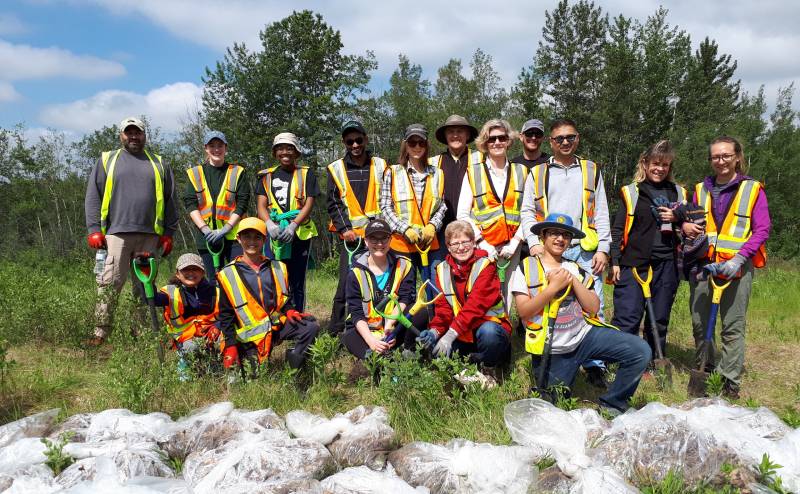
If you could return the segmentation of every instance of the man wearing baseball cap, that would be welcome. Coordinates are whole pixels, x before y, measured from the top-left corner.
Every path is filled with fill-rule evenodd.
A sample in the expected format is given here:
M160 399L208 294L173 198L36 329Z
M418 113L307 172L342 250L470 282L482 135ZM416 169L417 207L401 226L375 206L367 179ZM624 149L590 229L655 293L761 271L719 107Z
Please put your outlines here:
M182 198L191 220L196 227L193 231L196 247L204 262L207 277L214 282L216 271L240 254L241 250L235 236L237 223L246 214L250 196L250 188L248 175L242 165L225 162L228 145L225 135L221 131L211 130L204 134L204 144L205 162L186 169L189 180L184 190ZM218 265L215 266L213 252L219 252Z
M248 217L239 222L237 237L244 253L222 269L216 276L221 289L218 318L220 330L224 338L223 366L227 369L247 362L250 378L256 378L259 365L269 358L272 347L285 340L295 340L294 348L286 350L285 361L293 368L299 368L306 359L308 349L316 337L320 327L310 314L298 312L292 304L286 267L282 262L270 260L262 254L267 235L266 224L258 218Z
M163 163L160 156L146 149L145 125L138 117L127 117L119 125L121 148L103 153L89 175L85 200L86 225L89 232L87 242L105 261L102 272L97 275L98 299L95 308L95 327L93 337L86 343L91 346L101 345L110 334L113 316L119 294L129 273L134 253L143 251L154 252L158 249L164 257L171 252L173 235L177 228L178 220L174 199L174 182L171 168ZM132 283L134 292L141 291L140 283Z
M346 245L339 252L339 280L333 302L330 324L328 329L333 335L343 332L346 312L345 285L350 265L348 249L355 255L364 249L363 240L365 227L370 220L380 216L380 193L383 174L387 166L384 159L372 156L367 147L369 143L367 132L361 123L355 120L349 120L343 125L341 131L342 141L346 150L345 156L327 166L328 176L328 211L330 218L329 231L337 233Z
M523 125L519 135L520 140L523 146L523 153L520 155L511 159L511 163L520 163L531 169L536 165L547 162L551 156L541 150L541 146L543 142L545 133L544 125L539 119L531 119L526 121Z

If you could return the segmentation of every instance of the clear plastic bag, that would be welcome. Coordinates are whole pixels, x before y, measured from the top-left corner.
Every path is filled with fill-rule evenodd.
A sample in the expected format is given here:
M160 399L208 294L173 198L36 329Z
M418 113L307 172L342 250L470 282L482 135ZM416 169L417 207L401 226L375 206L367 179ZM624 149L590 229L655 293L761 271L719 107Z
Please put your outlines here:
M172 433L175 424L168 415L163 413L152 413L144 415L136 414L126 409L110 409L98 413L93 416L90 424L86 431L85 441L90 442L97 442L115 439L124 439L131 443L146 442L154 442L165 439Z
M171 478L175 477L174 471L165 463L163 453L155 448L155 443L148 447L144 446L122 449L107 455L85 458L73 463L56 478L56 482L65 487L71 487L87 480L94 480L97 475L97 468L98 462L105 461L100 458L110 458L114 464L117 481L122 484L127 483L130 479L144 476L148 477Z
M315 441L327 446L337 438L341 432L350 426L351 422L346 418L342 416L338 416L333 419L329 419L301 410L296 410L288 412L285 418L287 429L294 437L307 439Z
M170 494L192 494L191 490L184 480L178 479L159 478L147 476L138 476L125 481L120 481L120 474L114 460L108 457L102 456L97 458L94 466L95 472L92 479L80 482L62 492L72 494L153 494L157 493Z
M69 432L73 433L70 439L71 442L84 442L86 439L86 434L92 419L95 414L91 413L81 413L70 417L60 424L56 425L49 433L49 438L55 440L61 437L62 433Z
M42 443L40 438L34 438L24 437L0 449L0 473L5 473L9 474L32 465L44 463L46 460L44 453L47 447Z
M392 471L376 471L364 466L347 468L325 479L321 483L324 494L426 494L430 491L424 487L412 487Z
M0 492L11 494L16 493L43 492L53 492L61 487L54 483L54 477L53 473L49 467L43 464L34 464L19 469L13 472L0 474Z
M45 437L54 424L60 409L52 409L47 411L35 414L7 424L0 426L0 448L7 446L20 439L34 437Z

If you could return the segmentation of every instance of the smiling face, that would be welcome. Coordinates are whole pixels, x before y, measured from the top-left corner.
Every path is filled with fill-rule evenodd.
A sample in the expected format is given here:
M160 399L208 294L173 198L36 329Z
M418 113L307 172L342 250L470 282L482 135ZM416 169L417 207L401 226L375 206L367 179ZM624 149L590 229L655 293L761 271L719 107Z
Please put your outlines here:
M510 138L506 130L500 126L490 129L486 143L489 155L493 158L502 160L506 159L507 151L511 143Z
M266 237L256 230L252 229L248 229L237 233L237 239L244 251L249 256L260 256L262 253L266 238Z
M353 130L346 133L343 137L343 142L347 150L353 158L358 158L364 155L368 141L368 137L360 132Z
M449 150L452 155L459 156L466 146L470 134L469 129L463 126L452 126L444 128L445 139Z
M406 142L406 149L408 153L409 157L415 160L419 160L423 158L426 154L427 145L427 141L417 136L411 136Z
M647 180L653 183L660 183L667 179L669 175L671 164L672 163L663 158L654 158L649 160L645 166L645 173Z
M366 237L366 243L370 256L372 256L376 259L381 259L385 258L389 250L390 236L383 233L378 233Z
M179 281L185 286L191 288L197 286L202 280L204 278L205 272L204 270L196 266L190 266L180 270L176 274Z
M530 154L536 154L540 149L544 136L544 132L537 128L533 129L529 129L524 133L519 136L525 150Z
M146 142L146 137L144 131L133 125L128 125L120 134L120 139L123 146L127 151L133 154L137 154L141 153Z
M557 256L561 256L565 250L569 247L573 237L572 233L568 231L553 228L549 228L542 231L540 238L545 249L552 255Z
M713 144L710 148L710 162L719 182L726 183L735 177L737 168L740 164L741 157L736 153L734 144L727 142L720 142Z
M558 160L568 160L573 157L579 144L579 135L576 128L570 125L565 125L555 128L551 132L550 141L554 156Z
M290 144L278 144L273 150L274 155L278 160L280 164L283 168L295 168L299 154L295 147Z
M475 248L475 241L465 234L461 233L456 233L450 239L447 247L450 254L457 262L462 263L470 259L473 255Z
M204 147L207 159L213 165L219 166L225 162L225 157L227 150L227 145L221 140L217 138L214 138L207 144Z

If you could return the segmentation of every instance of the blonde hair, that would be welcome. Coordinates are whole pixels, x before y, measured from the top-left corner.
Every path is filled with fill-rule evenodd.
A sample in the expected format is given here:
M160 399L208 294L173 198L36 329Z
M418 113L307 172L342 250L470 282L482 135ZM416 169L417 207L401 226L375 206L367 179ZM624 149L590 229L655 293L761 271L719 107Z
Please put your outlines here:
M674 182L673 174L675 153L670 141L662 139L649 147L640 155L634 177L634 182L639 183L643 182L646 178L646 170L650 161L655 160L668 161L670 165L665 181Z
M720 136L712 141L709 145L708 151L709 163L711 159L711 147L716 144L721 143L733 144L735 154L737 159L737 163L734 170L738 173L743 174L747 173L747 164L744 159L743 148L742 144L736 139L730 136Z
M518 138L518 132L513 129L508 121L503 119L491 119L483 125L475 142L477 149L483 153L488 153L488 148L486 144L488 140L490 131L497 128L503 129L506 133L510 141L512 142Z
M466 236L473 241L475 240L475 233L471 224L462 220L458 220L450 223L445 230L445 243L449 245L451 239L457 235L462 234Z

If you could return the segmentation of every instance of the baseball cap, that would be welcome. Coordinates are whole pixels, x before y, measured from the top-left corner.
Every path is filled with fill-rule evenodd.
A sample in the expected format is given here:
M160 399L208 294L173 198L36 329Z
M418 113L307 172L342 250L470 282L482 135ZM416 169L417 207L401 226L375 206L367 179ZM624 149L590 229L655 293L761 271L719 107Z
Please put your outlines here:
M298 152L300 151L299 140L296 135L290 132L283 132L276 135L273 140L272 149L281 144L288 144L293 146Z
M342 137L350 131L356 131L366 135L367 133L365 129L362 124L358 121L354 120L349 120L342 126L341 133Z
M549 213L544 221L536 223L531 229L531 232L536 235L540 235L543 230L548 229L556 229L570 232L573 236L573 238L580 239L585 237L585 233L574 226L571 217L560 213Z
M238 225L238 229L237 234L241 234L243 231L250 229L255 230L265 236L267 231L265 222L258 218L254 217L249 217L242 219Z
M178 258L176 266L177 270L179 271L189 267L197 267L205 271L202 259L198 254L194 253L185 253Z
M135 117L127 117L120 122L119 127L120 131L124 131L128 126L134 126L138 128L144 132L145 130L145 126L143 122L139 119Z
M386 235L391 235L391 229L388 223L381 219L376 218L369 222L365 229L365 238L376 234L382 233Z
M412 136L417 136L427 141L428 140L427 131L425 127L421 124L411 124L405 129L404 140L408 140Z
M524 133L529 130L533 129L537 129L543 132L545 130L543 122L537 119L530 119L524 123L520 132Z
M220 131L212 130L205 133L203 141L204 141L204 145L208 145L213 139L217 139L221 140L224 144L228 145L225 135Z

